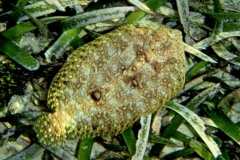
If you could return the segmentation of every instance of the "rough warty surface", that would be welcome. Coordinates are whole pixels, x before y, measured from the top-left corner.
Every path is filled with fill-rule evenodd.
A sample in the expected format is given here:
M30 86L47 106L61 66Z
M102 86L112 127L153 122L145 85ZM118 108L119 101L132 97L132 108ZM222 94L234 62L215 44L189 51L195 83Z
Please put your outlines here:
M185 57L181 31L164 28L146 27L141 27L137 28L132 25L126 25L116 30L104 35L89 43L79 48L70 55L62 68L52 81L48 95L48 107L54 112L40 117L36 122L34 128L40 141L45 144L54 145L63 145L66 139L72 139L88 137L105 136L113 136L122 132L143 116L153 112L161 108L165 102L177 94L181 89L184 83L185 75Z

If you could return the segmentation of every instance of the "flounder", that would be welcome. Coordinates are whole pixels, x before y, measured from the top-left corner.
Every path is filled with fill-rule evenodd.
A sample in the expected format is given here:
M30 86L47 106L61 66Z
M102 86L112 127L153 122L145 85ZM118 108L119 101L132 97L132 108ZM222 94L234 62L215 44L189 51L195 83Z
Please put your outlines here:
M68 139L87 138L99 136L113 136L119 134L129 127L141 117L151 113L161 108L165 102L175 96L181 89L185 80L186 64L181 32L173 29L152 27L136 27L132 25L126 25L117 29L98 38L91 42L80 47L71 54L61 69L54 78L48 92L48 106L53 112L39 118L36 122L34 126L38 138L41 143L54 146L61 145Z

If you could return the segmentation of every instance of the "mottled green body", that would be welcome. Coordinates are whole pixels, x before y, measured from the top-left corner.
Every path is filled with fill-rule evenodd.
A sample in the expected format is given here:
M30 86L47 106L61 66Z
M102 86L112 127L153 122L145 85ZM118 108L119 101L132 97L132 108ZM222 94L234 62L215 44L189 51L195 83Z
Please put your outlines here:
M131 25L127 25L100 37L93 41L79 48L70 55L62 68L53 80L48 95L48 105L54 112L51 114L41 117L35 124L35 130L40 141L47 144L58 145L64 143L65 139L102 136L111 136L119 134L130 126L142 116L146 115L155 111L163 106L165 102L177 94L181 89L184 83L185 75L185 58L181 32L179 31L165 28L145 27L141 27L137 28Z

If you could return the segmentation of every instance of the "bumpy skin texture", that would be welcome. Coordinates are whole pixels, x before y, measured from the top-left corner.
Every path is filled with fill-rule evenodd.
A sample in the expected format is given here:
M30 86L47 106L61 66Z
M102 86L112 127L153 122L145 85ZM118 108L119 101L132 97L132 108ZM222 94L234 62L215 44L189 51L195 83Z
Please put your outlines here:
M79 48L70 55L62 68L53 80L48 93L48 105L54 112L40 117L36 122L34 128L40 141L45 144L56 145L63 145L66 139L72 139L88 137L105 136L113 136L122 132L143 116L153 112L161 108L165 102L177 94L181 89L184 83L186 71L184 50L180 31L165 28L145 27L141 27L137 28L132 25L126 25L116 30L104 35L89 43Z

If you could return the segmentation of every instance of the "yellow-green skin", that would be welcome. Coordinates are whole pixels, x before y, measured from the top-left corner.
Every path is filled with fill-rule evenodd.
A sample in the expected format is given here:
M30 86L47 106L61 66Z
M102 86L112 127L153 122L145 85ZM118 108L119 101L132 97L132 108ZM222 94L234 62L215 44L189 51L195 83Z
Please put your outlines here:
M137 28L132 25L126 25L116 30L104 35L89 43L79 48L70 55L62 68L52 81L48 94L48 107L54 112L40 117L35 123L34 127L40 142L49 145L55 146L64 144L66 139L72 139L101 136L113 136L122 132L143 116L153 112L161 108L165 102L177 94L181 89L184 83L186 66L185 65L185 57L181 31L164 28L146 27L141 27Z

